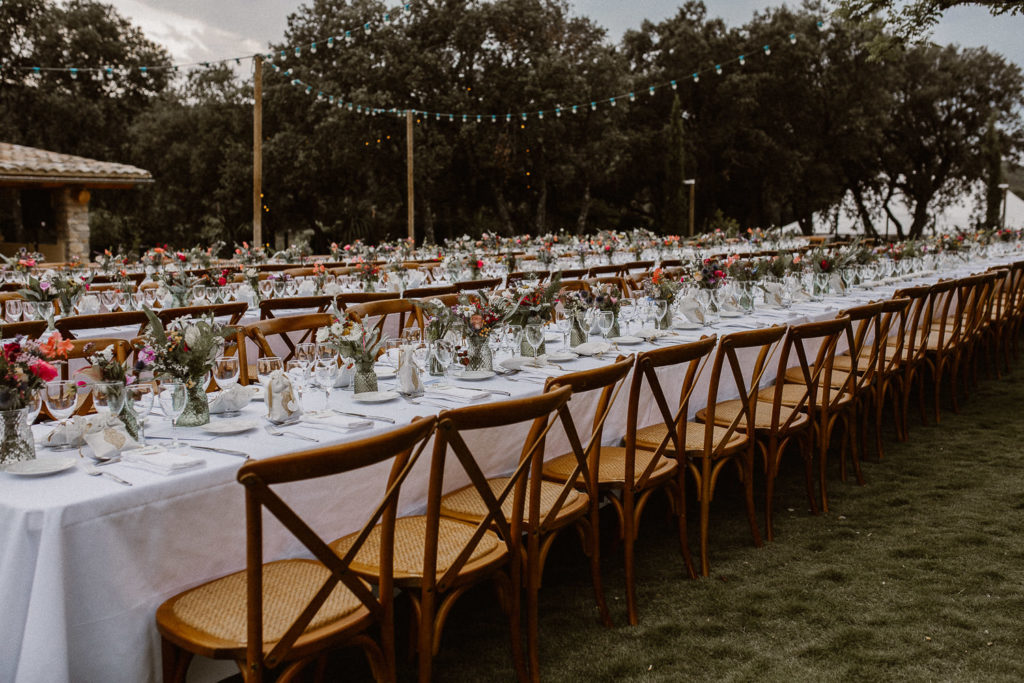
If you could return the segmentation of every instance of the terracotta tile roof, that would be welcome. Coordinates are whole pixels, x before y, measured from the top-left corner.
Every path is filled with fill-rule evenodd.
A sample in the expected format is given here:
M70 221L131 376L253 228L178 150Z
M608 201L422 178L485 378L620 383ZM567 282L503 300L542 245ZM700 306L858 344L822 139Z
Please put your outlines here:
M127 185L152 182L152 176L147 170L124 164L101 161L29 147L0 142L0 181L27 183L51 184L55 182L89 185Z

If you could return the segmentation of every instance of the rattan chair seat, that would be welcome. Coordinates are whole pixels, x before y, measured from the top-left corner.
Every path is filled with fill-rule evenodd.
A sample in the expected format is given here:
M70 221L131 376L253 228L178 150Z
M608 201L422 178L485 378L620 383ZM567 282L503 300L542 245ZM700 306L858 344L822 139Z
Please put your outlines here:
M637 448L652 450L657 449L667 433L667 426L662 423L638 429L636 437ZM685 449L691 452L704 452L705 424L694 422L686 422ZM747 440L747 435L735 430L729 436L724 448L730 450L744 445ZM727 432L727 428L715 426L713 430L713 449L717 450L725 437ZM674 452L671 441L666 449L666 453Z
M833 371L830 378L832 387L841 387L845 386L849 378L849 356L845 356L847 368L843 369L836 367L835 362L833 365ZM785 374L785 379L787 383L804 384L804 376L801 367L794 367L788 369ZM864 370L863 363L859 363L858 368L862 373ZM811 369L813 373L813 366Z
M731 400L718 403L715 408L715 422L720 425L727 426L742 412L743 403L739 400ZM761 430L770 430L772 426L772 402L758 401L755 411L755 428ZM803 428L810 419L807 414L787 406L781 406L779 420L780 425L785 425L794 411L796 413L791 424L791 431ZM704 421L706 414L706 410L702 409L696 415L697 420ZM741 430L745 429L745 420L740 420L737 429Z
M622 485L625 481L625 463L626 449L622 447L601 447L598 475L598 485ZM575 457L570 453L555 458L545 463L542 473L546 478L563 481L572 474L577 464ZM635 466L636 478L640 477L652 460L652 452L637 449L635 457ZM652 475L652 479L660 479L676 470L676 460L661 458Z
M394 558L394 579L421 577L423 573L424 558L427 533L426 516L401 517L396 520ZM444 572L453 564L472 537L475 527L462 521L442 517L439 521L439 530L436 568L439 574ZM351 565L354 572L374 574L379 561L379 525L370 534ZM470 565L497 551L497 556L504 557L506 548L495 533L487 531L474 549L469 560ZM355 534L334 541L330 545L340 555L344 555L355 539Z
M246 571L240 571L201 585L180 594L165 603L157 613L157 621L179 630L182 624L190 629L190 642L215 650L245 649L247 638ZM273 643L280 639L330 575L329 570L317 561L294 559L268 563L264 566L263 583L263 626L265 643ZM338 584L307 628L306 633L336 624L358 610L360 618L369 612L345 585Z
M441 510L443 515L470 521L480 520L487 515L488 509L475 487L469 486L442 497ZM557 503L562 487L553 483L544 481L540 487L540 518L543 520ZM587 507L586 497L572 489L568 494L557 516L574 516ZM491 490L497 496L508 484L509 478L495 478L487 480ZM503 502L502 509L506 519L510 519L513 505L512 495L510 493ZM527 522L528 506L524 506L524 522Z
M804 384L785 384L782 390L781 401L782 405L796 405L801 402L807 390ZM839 406L845 406L852 400L852 396L846 392L842 392L834 387L830 390L829 399L829 403ZM770 403L774 400L776 387L769 387L762 390L758 393L759 401L765 401ZM817 399L820 401L822 397L820 394Z

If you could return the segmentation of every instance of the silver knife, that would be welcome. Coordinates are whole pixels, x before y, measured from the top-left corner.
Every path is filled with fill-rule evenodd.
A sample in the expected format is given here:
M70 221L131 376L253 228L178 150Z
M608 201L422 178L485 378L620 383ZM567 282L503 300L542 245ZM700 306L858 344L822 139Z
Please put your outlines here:
M333 412L343 415L362 418L372 420L390 423L391 424L395 424L396 420L394 418L364 414L353 412L344 411L332 408Z
M510 397L511 396L510 392L494 389L487 389L475 387L460 386L459 388L462 389L480 392L484 392L492 394L498 394Z
M176 437L170 436L154 435L150 435L146 434L145 439L172 440ZM209 438L189 437L182 437L180 436L176 438L179 441L206 441L210 440Z
M249 454L245 452L234 450L216 447L196 445L193 445L189 448L219 453L242 457L247 459L251 458Z

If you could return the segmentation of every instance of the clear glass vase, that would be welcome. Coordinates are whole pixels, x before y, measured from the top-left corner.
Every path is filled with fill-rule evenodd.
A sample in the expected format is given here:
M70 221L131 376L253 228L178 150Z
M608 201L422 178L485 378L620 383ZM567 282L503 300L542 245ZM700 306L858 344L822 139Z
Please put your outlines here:
M487 342L487 337L473 335L468 337L468 346L467 371L489 371L493 370L493 361L492 352Z
M175 426L201 426L210 423L209 403L202 380L192 380L187 383L187 402L183 412L175 422Z
M118 415L119 419L123 424L127 433L133 438L137 440L139 436L140 426L138 418L133 406L126 395L125 404Z
M29 407L15 410L0 411L0 465L34 459L36 456L34 439L28 421Z
M373 362L368 361L356 362L353 383L353 389L355 394L374 392L378 391L378 384Z
M574 348L588 341L589 336L584 323L583 317L580 313L572 316L569 335L570 343L570 347Z

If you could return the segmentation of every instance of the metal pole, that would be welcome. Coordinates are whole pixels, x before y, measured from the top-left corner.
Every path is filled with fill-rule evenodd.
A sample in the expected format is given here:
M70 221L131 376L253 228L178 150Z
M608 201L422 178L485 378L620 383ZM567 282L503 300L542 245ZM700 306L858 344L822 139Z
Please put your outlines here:
M254 248L262 245L262 214L263 210L262 181L262 69L263 59L262 55L255 55L254 60L254 98L253 121L254 128L253 141L253 244Z
M689 200L688 205L689 213L688 236L693 238L695 226L695 191L696 179L688 179L683 182L689 186Z
M411 240L415 240L414 225L414 141L413 112L409 109L406 113L407 143L407 226L408 236Z

